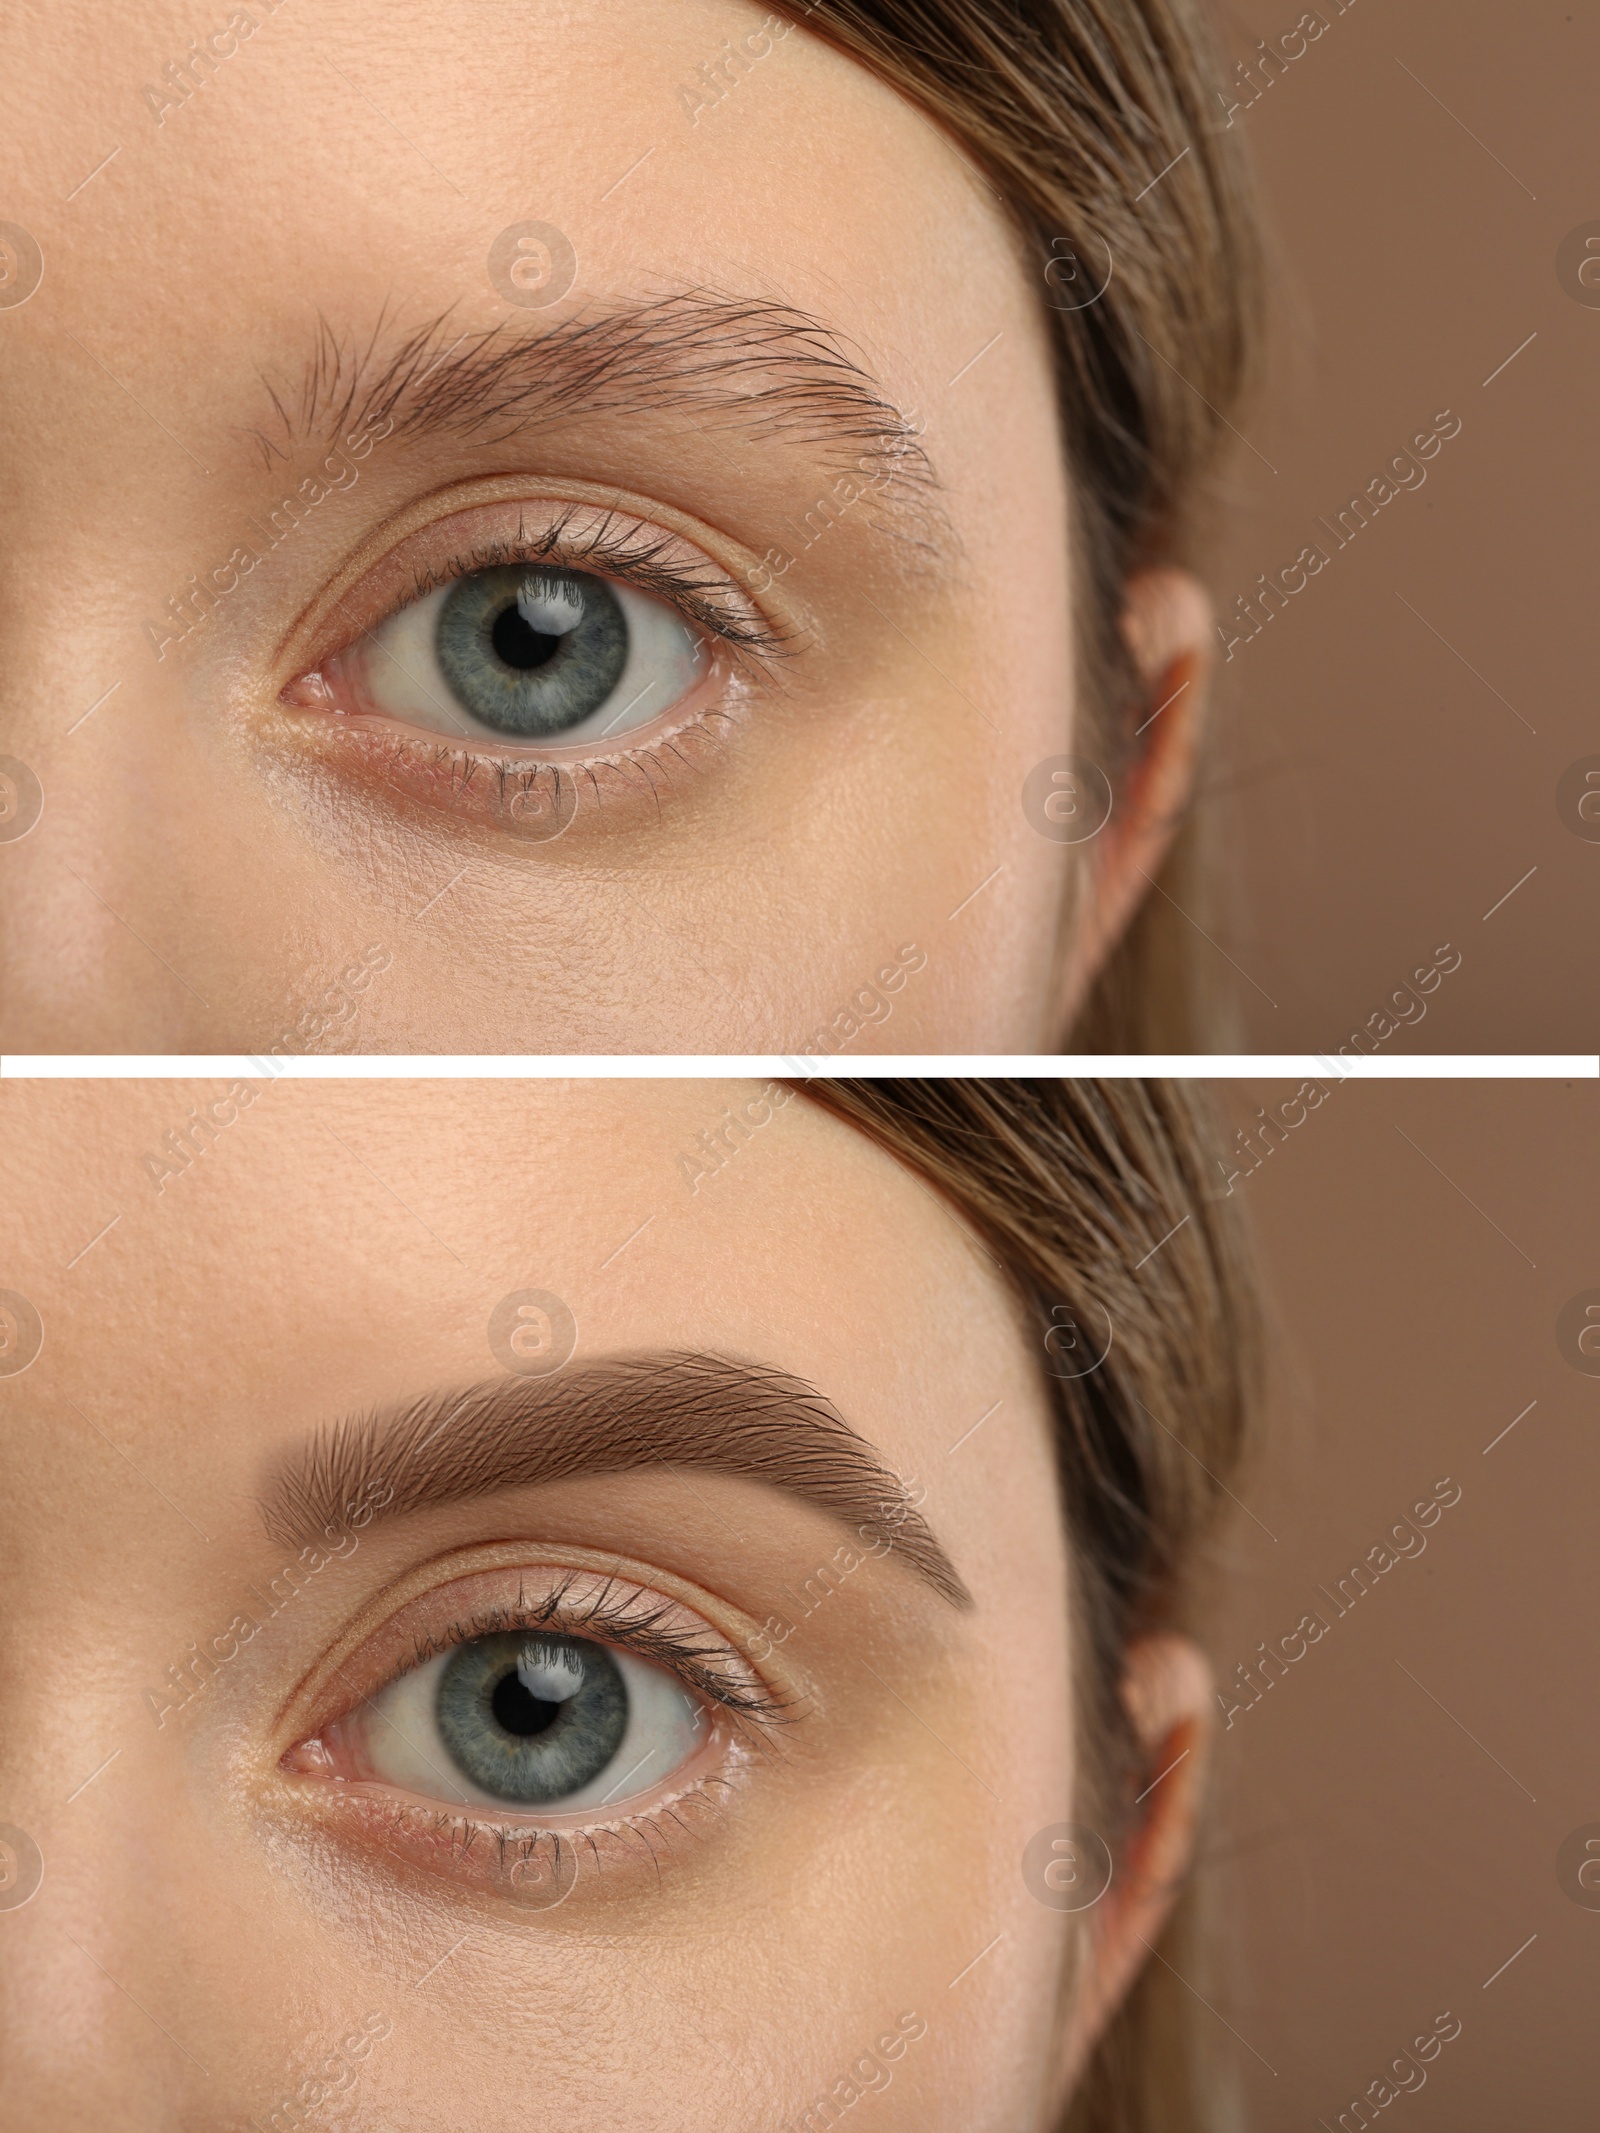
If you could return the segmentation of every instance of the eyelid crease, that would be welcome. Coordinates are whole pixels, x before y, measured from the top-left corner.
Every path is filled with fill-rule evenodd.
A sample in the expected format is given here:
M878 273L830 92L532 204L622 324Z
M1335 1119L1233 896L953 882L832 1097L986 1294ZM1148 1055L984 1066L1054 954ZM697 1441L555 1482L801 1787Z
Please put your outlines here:
M282 677L273 691L279 693L405 604L403 585L430 590L458 569L457 556L477 543L506 561L529 560L540 536L527 531L533 513L553 513L553 525L569 529L587 513L621 560L645 573L639 589L649 592L648 574L681 543L721 585L724 602L712 631L725 642L736 643L722 621L740 610L758 654L814 636L816 629L807 607L775 580L757 596L746 583L762 568L760 558L743 544L675 507L607 485L532 473L483 476L448 484L412 501L372 528L288 625L270 664ZM402 552L434 544L450 560L443 574ZM384 579L381 605L353 619L351 609L372 605L352 598ZM485 519L498 512L506 532L481 533L459 521ZM522 551L508 558L504 553L513 509ZM694 565L684 564L679 573L687 590L694 592ZM582 535L572 543L574 559L581 568ZM770 648L756 641L763 628L772 641ZM707 596L707 579L700 578L697 593Z
M390 610L391 615L441 586L490 568L545 564L610 574L683 610L707 632L763 666L793 653L795 631L769 624L752 605L748 614L718 595L718 585L669 560L674 537L653 530L631 529L612 533L609 516L587 534L570 540L567 531L580 507L575 506L543 534L530 538L521 526L517 538L473 544L444 566L424 566L413 572L411 597ZM645 532L643 542L630 546L629 531Z
M543 1630L610 1641L677 1674L738 1723L764 1728L791 1723L796 1697L771 1690L745 1661L751 1680L743 1682L712 1662L721 1655L668 1626L675 1604L640 1592L617 1597L615 1579L605 1579L598 1590L575 1605L568 1603L575 1584L590 1573L572 1571L545 1599L529 1604L523 1591L516 1605L485 1610L442 1631L418 1636L413 1645L413 1665L421 1665L442 1652L487 1635Z
M740 1608L668 1569L620 1554L562 1542L503 1539L459 1545L396 1574L368 1597L286 1692L271 1726L280 1754L312 1737L358 1702L417 1664L421 1626L415 1618L430 1607L440 1619L474 1615L475 1595L459 1590L469 1584L485 1588L476 1603L491 1614L514 1577L519 1598L526 1601L530 1581L547 1578L556 1590L580 1577L592 1580L597 1590L634 1591L649 1605L690 1617L726 1644L735 1664L764 1689L774 1708L820 1709L822 1697L808 1670L786 1651L772 1650L759 1663L743 1649L760 1634L760 1623Z

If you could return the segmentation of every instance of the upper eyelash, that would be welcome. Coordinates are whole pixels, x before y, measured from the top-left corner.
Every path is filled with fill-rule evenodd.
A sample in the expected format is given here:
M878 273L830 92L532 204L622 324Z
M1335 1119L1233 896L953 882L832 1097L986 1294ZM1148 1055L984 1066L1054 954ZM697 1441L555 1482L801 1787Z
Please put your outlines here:
M442 569L424 567L414 570L411 599L420 599L443 585L485 569L556 560L571 568L600 567L646 592L663 596L686 612L709 634L763 665L785 656L791 648L789 634L740 607L722 593L712 565L704 575L672 558L674 542L666 533L637 526L608 511L589 531L573 535L571 527L586 507L572 506L540 533L530 535L521 521L516 539L476 543Z
M673 1610L671 1604L631 1592L607 1578L597 1591L574 1604L570 1597L584 1574L572 1573L541 1599L530 1603L521 1589L515 1607L499 1607L475 1614L443 1631L414 1639L414 1666L481 1636L556 1626L570 1635L596 1633L644 1658L665 1665L738 1722L763 1730L792 1721L789 1701L762 1684L733 1678L711 1661L705 1644L665 1625Z

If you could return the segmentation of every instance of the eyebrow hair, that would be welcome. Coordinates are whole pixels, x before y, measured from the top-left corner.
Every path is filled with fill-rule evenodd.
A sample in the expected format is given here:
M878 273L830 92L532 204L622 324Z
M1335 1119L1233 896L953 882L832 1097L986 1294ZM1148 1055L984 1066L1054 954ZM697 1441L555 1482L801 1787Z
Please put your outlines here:
M776 299L737 298L696 286L670 295L578 315L526 332L510 322L457 334L449 311L420 329L389 339L382 315L363 348L343 339L323 316L298 395L287 399L263 376L275 413L270 425L250 430L267 464L291 457L295 444L335 441L387 421L400 438L441 430L478 443L497 443L536 423L666 412L742 430L753 441L780 439L818 445L885 466L917 492L938 487L916 426L833 330L818 317Z
M801 1497L842 1522L890 1529L892 1548L941 1596L961 1609L972 1606L971 1593L899 1480L816 1387L776 1367L707 1353L667 1351L612 1356L545 1378L508 1376L372 1409L325 1426L277 1463L259 1503L268 1538L293 1547L332 1533L359 1507L373 1509L365 1523L525 1486L657 1466L698 1469L749 1478Z

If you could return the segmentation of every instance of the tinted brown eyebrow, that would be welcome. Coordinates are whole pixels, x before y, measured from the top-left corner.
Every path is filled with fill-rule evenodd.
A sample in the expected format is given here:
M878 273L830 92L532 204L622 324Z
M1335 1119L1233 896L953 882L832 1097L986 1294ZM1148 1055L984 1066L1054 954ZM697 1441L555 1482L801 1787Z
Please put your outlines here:
M675 1351L607 1357L545 1378L506 1376L465 1388L432 1390L414 1400L369 1411L332 1423L278 1462L260 1502L269 1538L297 1547L347 1523L352 1509L392 1491L367 1523L524 1486L656 1466L693 1468L749 1478L798 1496L847 1524L872 1526L931 1587L959 1608L973 1604L964 1582L897 1477L815 1386L771 1366L709 1354Z
M852 466L889 463L895 485L926 493L937 485L914 423L824 320L778 300L737 298L694 287L660 298L580 313L553 323L460 331L448 313L416 331L396 336L382 317L364 344L343 337L323 318L297 394L285 394L263 378L274 412L266 424L251 431L268 465L310 442L330 446L345 437L392 421L394 437L444 431L478 444L500 442L535 424L668 413L757 441L788 440L822 447Z

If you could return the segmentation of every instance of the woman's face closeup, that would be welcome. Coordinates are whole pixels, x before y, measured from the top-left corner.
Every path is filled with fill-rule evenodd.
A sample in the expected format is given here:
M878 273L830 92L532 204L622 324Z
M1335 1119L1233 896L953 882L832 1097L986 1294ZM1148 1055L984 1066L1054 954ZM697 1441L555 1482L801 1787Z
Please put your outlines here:
M796 1093L763 1084L143 1084L8 1089L6 1484L0 1516L0 1811L13 1864L0 1919L0 2080L8 2126L671 2129L831 2125L870 2093L875 2125L1014 2132L1047 2124L1065 2078L1056 2022L1072 1918L1053 1906L1029 1842L1074 1811L1068 1580L1044 1392L1031 1347L989 1257L917 1178ZM184 1168L166 1138L215 1129Z
M10 761L0 917L8 1050L699 1051L1050 1049L1062 1016L1061 927L1097 803L1079 773L1029 775L1076 746L1067 499L1042 284L964 153L907 101L803 28L739 0L448 9L257 4L210 21L155 3L111 18L72 1L12 25L0 381L11 408L0 488L0 752Z

